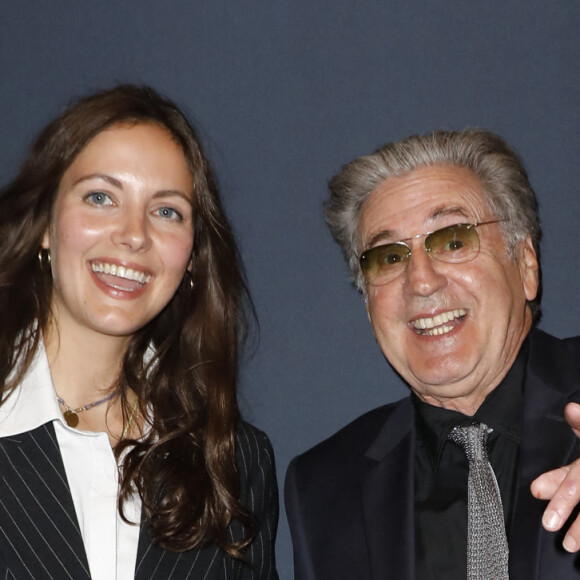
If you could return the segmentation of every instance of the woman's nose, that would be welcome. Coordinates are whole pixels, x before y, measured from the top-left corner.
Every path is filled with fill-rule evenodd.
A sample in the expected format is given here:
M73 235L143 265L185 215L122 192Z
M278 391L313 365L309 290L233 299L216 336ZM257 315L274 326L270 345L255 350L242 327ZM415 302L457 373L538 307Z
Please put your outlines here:
M127 208L120 216L112 237L115 244L123 247L134 252L145 250L150 245L149 225L147 216L137 209L133 209Z

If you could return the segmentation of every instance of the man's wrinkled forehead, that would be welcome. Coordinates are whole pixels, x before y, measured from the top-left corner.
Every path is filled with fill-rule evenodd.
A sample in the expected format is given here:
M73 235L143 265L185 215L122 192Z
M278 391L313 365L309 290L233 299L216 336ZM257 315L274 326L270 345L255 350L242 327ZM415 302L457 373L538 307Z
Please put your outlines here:
M461 222L474 223L483 221L494 217L483 185L473 172L461 166L439 165L417 168L412 172L383 180L368 195L360 210L358 226L359 240L366 248L381 242L396 241L448 225ZM415 231L409 231L407 226L401 224L401 216L405 217L404 221L408 223L410 215L414 216Z

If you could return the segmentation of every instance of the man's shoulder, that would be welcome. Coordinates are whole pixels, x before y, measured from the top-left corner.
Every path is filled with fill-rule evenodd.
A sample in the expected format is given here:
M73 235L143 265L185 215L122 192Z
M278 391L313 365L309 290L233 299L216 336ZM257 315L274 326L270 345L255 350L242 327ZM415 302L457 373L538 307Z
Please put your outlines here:
M530 335L530 347L528 367L528 376L533 376L538 378L544 383L558 390L577 389L580 375L580 336L560 339L536 328Z
M577 353L580 349L580 336L574 336L566 338L559 338L548 333L540 329L536 328L530 332L530 341L533 348L542 348L554 349L554 351L562 352Z
M366 452L376 439L390 418L403 407L412 406L409 397L374 409L357 418L334 434L292 460L292 469L309 472L313 469L320 471L331 470L339 464L344 468L346 463L355 463L363 458Z

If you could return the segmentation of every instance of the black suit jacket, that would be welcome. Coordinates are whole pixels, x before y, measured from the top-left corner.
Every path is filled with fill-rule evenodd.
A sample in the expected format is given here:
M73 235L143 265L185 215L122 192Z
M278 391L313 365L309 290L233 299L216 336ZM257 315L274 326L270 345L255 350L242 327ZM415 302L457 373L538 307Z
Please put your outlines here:
M414 410L410 397L368 413L309 451L293 460L288 470L286 482L286 507L294 545L295 575L298 580L414 580L414 472L415 442ZM563 410L567 402L580 400L580 337L561 341L540 331L533 331L530 337L530 349L524 394L523 427L518 470L518 488L513 525L510 534L510 580L561 580L580 577L579 558L565 552L561 546L562 534L552 534L542 530L541 519L545 503L533 498L529 488L532 480L545 471L570 463L579 456L578 442L563 418Z
M88 563L58 444L52 424L47 424L24 434L0 439L0 579L26 579L85 580L90 578ZM241 423L236 436L236 452L241 481L241 500L256 516L260 531L247 553L247 566L229 557L215 546L175 553L164 550L153 544L146 522L141 526L135 576L139 580L227 579L260 580L274 580L278 578L275 567L274 550L278 511L278 499L273 454L266 435L246 423ZM232 540L240 538L241 528L234 523L230 528Z

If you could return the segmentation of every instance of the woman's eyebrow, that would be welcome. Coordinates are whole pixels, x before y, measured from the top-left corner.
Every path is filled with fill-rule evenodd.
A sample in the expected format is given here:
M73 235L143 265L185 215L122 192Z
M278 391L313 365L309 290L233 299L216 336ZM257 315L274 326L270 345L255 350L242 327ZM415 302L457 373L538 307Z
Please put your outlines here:
M107 182L116 187L122 189L123 185L121 181L109 175L100 173L93 173L91 174L85 175L76 180L73 184L73 186L88 180L96 179L100 179Z

